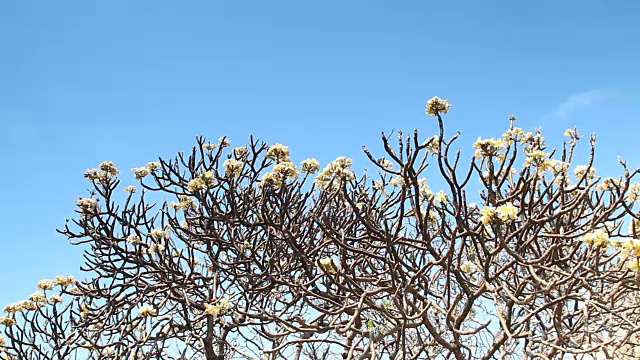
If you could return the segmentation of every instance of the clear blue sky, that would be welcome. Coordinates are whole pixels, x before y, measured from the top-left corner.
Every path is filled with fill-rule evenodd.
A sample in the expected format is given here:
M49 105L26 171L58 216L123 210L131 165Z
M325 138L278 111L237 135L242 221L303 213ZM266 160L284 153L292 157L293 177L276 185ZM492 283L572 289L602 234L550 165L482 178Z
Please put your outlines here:
M0 200L0 305L22 298L34 291L37 280L63 273L79 275L80 253L55 232L73 212L75 199L85 194L84 170L110 158L124 171L125 184L133 182L127 169L190 147L199 133L214 139L226 134L237 145L253 134L267 141L289 144L296 160L316 155L323 163L341 154L352 157L364 167L360 146L366 144L379 152L379 131L420 128L426 136L435 130L433 119L424 115L425 100L435 95L449 99L454 105L447 119L449 131L463 130L468 152L475 137L500 135L511 112L520 117L519 125L529 130L541 125L548 132L558 132L575 123L586 133L599 133L599 159L610 164L621 154L638 166L640 118L639 25L640 3L632 1L230 1L44 1L12 0L0 2Z

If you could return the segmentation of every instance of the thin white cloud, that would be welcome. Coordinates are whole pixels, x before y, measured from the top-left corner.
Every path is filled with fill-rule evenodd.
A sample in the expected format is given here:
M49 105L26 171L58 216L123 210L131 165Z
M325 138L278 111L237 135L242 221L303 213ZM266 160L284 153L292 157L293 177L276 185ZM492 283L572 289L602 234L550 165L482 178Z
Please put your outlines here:
M565 117L574 110L585 107L603 100L610 94L603 90L590 90L592 91L587 91L573 94L564 101L558 105L552 113L553 117L560 118Z

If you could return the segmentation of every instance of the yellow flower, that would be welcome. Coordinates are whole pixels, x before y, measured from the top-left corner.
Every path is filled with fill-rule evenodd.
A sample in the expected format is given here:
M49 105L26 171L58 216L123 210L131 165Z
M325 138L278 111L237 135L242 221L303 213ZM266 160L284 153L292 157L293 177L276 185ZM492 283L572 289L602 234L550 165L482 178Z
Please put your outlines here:
M6 341L4 337L0 336L0 347L4 347L6 345Z
M465 273L470 274L476 271L475 266L471 261L465 261L460 265L460 269Z
M326 257L318 260L318 264L321 269L331 274L333 274L337 273L337 267L334 262L332 258L328 257Z
M640 271L640 259L636 258L634 258L627 262L626 267L627 265L627 268L637 273L639 273Z
M446 202L447 198L447 195L442 190L438 192L435 197L434 202L438 203L442 203Z
M607 232L603 229L598 229L594 231L586 234L582 237L582 241L590 245L598 247L603 246L607 246L610 242L609 236Z
M503 138L505 142L518 141L523 135L524 137L524 133L522 129L518 127L513 127L505 132L504 134L503 132Z
M517 217L518 209L510 202L506 203L506 204L499 206L496 210L499 220L504 223L510 222L516 219Z
M138 310L138 315L144 317L155 316L157 315L157 311L153 306L149 305L142 305Z
M481 216L480 221L485 225L491 222L497 214L496 210L494 207L490 206L485 206L479 211Z
M217 305L213 304L208 304L204 306L206 307L205 308L204 312L209 315L211 315L215 317L217 317L221 309L221 307Z
M435 116L439 113L447 113L451 106L448 101L449 100L441 99L437 96L428 100L426 107L426 114L433 116Z

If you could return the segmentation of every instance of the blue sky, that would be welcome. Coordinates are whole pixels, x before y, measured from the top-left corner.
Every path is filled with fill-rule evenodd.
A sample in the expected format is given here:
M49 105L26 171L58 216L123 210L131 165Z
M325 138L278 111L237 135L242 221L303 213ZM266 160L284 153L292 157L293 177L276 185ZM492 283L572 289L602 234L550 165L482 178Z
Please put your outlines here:
M511 112L520 118L518 124L529 131L541 125L552 143L568 125L577 124L584 133L598 133L600 169L613 172L616 157L621 154L638 167L640 99L640 47L635 45L640 37L640 3L595 1L321 1L43 1L11 0L0 2L0 167L0 197L5 205L0 208L0 305L29 295L39 279L62 273L80 274L81 253L55 232L73 212L75 199L87 193L83 171L108 158L124 170L191 147L197 134L215 139L227 134L235 145L244 142L251 133L269 142L289 144L295 160L314 156L325 162L343 154L354 158L359 167L366 166L360 148L364 143L380 154L380 131L419 128L426 137L435 131L434 119L424 115L425 100L436 95L450 100L453 106L446 120L450 134L460 128L468 153L476 136L496 136L506 128ZM124 183L133 182L128 171L124 171Z

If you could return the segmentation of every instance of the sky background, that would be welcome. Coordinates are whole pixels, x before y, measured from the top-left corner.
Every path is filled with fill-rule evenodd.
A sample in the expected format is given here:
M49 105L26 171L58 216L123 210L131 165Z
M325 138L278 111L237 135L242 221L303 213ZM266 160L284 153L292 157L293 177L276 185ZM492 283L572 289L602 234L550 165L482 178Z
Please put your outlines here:
M226 134L238 146L252 134L266 141L289 144L294 161L316 156L323 164L342 154L354 158L356 169L368 166L360 148L365 145L381 155L380 131L419 129L425 138L436 131L434 119L423 114L427 98L438 95L454 104L446 120L447 132L464 131L459 145L470 155L475 138L501 135L512 113L519 117L518 125L529 131L542 127L552 147L560 145L562 130L576 123L584 134L598 133L597 165L600 173L617 174L616 158L623 155L634 168L640 165L638 136L640 112L640 47L639 2L627 1L315 1L44 1L12 0L0 1L0 200L0 306L29 296L38 280L66 272L80 277L81 251L55 232L74 211L76 198L87 195L83 171L109 158L122 170L123 185L135 183L128 169L190 148L199 134L213 139Z

